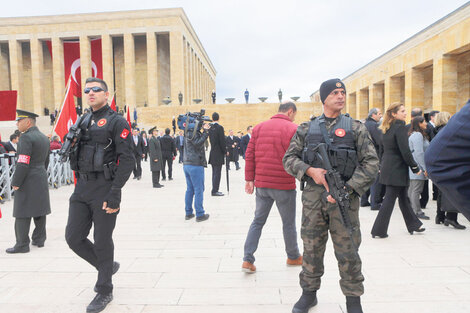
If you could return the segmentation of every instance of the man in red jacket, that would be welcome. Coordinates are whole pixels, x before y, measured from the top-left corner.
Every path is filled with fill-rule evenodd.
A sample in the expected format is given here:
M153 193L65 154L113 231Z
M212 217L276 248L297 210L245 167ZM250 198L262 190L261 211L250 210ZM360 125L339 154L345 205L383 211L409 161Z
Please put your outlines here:
M295 104L291 102L280 104L278 113L269 120L261 123L254 127L245 155L245 178L246 182L245 189L246 193L252 194L256 186L256 205L255 216L248 233L244 248L244 257L241 271L248 273L256 272L254 253L257 249L262 230L275 200L283 223L283 232L287 257L287 265L302 265L302 257L299 252L297 241L297 234L295 222L296 202L296 187L295 178L285 171L282 162L283 156L288 148L291 140L297 129L297 125L293 123L297 110Z

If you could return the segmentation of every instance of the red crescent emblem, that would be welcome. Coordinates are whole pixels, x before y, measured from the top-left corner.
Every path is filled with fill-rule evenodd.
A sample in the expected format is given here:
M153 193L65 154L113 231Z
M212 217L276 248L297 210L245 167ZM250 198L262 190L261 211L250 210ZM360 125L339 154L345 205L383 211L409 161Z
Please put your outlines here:
M97 123L98 126L100 127L104 126L107 122L107 120L103 118L104 119L100 119Z
M121 138L126 139L129 133L130 132L126 129L123 129L123 130L120 136Z
M339 137L344 137L346 133L344 129L338 129L335 131L335 135Z

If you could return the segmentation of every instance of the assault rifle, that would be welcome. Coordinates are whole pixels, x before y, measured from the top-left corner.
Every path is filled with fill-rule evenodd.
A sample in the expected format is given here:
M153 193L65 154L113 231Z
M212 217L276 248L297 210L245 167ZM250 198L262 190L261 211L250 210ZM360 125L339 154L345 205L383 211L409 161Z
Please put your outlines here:
M342 222L344 226L347 230L350 238L352 246L357 253L358 249L353 239L353 232L356 230L353 226L350 219L349 212L351 208L350 201L350 195L342 178L340 174L337 170L333 168L330 162L327 150L327 145L324 143L320 143L315 149L318 156L322 163L323 167L326 171L325 177L329 188L329 193L336 202L339 208L340 213Z
M65 137L64 143L59 152L60 157L61 155L60 161L63 163L67 161L71 153L77 149L77 144L80 140L83 134L83 130L88 127L88 125L90 122L92 114L90 113L86 113L78 118L75 124L70 127L69 131Z

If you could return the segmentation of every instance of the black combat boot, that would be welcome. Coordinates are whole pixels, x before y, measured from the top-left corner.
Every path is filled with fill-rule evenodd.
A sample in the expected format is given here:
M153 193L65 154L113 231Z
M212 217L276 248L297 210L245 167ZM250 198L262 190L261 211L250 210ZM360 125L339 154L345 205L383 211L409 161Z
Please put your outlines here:
M111 293L104 295L98 293L92 301L87 307L86 312L89 313L97 313L103 311L109 303L113 300L113 296L112 293Z
M292 313L308 313L309 309L316 305L318 302L317 303L316 291L307 291L303 290L302 295L299 300L295 304L292 310Z
M361 304L360 299L360 297L350 296L346 296L346 299L347 313L363 313Z

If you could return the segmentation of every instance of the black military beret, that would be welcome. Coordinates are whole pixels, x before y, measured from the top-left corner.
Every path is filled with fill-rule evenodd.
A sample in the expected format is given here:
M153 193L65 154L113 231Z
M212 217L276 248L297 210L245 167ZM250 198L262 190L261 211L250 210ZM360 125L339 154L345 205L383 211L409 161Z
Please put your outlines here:
M323 104L325 100L332 91L338 88L343 88L345 92L346 88L344 84L340 79L336 78L335 79L331 79L326 81L321 84L319 92L320 92L320 97Z

